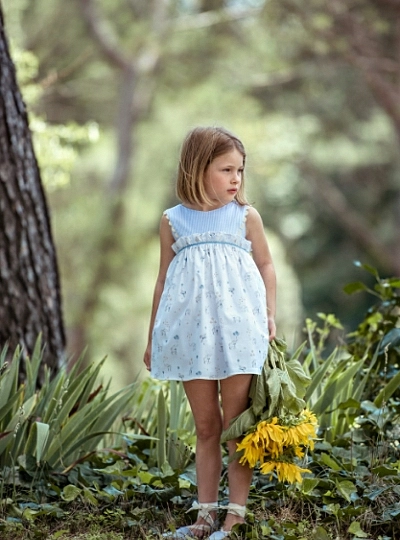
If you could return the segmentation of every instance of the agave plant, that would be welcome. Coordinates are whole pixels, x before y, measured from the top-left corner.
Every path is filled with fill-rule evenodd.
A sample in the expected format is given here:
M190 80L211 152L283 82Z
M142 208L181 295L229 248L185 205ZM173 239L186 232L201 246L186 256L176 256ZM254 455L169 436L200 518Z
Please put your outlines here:
M82 357L69 372L67 367L62 368L51 381L49 371L45 369L44 382L40 390L36 390L37 379L42 357L42 348L40 337L31 358L22 360L22 351L20 347L16 349L10 366L5 361L7 351L5 347L0 355L0 467L13 467L24 457L33 456L38 464L45 462L52 468L66 468L82 457L96 449L106 433L110 431L116 419L126 414L135 384L132 384L109 396L109 385L99 385L99 376L104 360L96 364L91 364L82 370ZM25 361L26 383L19 385L18 380L21 361Z
M136 392L132 399L133 414L128 423L129 430L127 434L129 444L130 435L137 436L143 434L149 437L146 450L149 466L156 466L160 469L166 465L175 470L182 470L191 462L195 438L194 421L187 400L182 383L178 381L161 382L148 378L142 383L140 391Z

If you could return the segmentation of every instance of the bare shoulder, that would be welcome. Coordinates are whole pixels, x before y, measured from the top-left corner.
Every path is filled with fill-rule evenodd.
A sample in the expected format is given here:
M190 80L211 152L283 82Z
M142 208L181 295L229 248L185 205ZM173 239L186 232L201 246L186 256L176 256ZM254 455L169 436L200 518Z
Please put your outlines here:
M247 212L246 227L246 231L248 235L261 230L263 231L264 227L262 219L259 213L254 207L250 206L249 207Z
M259 268L272 263L272 259L269 247L265 233L263 221L258 211L254 207L249 207L247 216L246 229L246 237L252 244L252 251L255 262Z
M247 212L247 221L255 221L262 222L262 219L259 213L253 206L249 206Z

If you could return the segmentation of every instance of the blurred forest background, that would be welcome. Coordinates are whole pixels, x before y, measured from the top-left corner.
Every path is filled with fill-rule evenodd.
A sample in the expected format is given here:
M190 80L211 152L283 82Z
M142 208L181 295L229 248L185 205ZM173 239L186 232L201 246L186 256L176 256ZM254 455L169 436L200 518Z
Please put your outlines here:
M87 346L87 360L108 356L107 365L115 386L124 385L145 374L142 366L153 288L158 269L158 225L162 210L177 203L173 188L180 145L186 132L196 125L222 125L238 134L247 148L247 194L264 219L278 273L278 334L285 337L291 347L303 340L304 317L315 318L318 312L336 313L346 329L355 329L371 300L364 295L348 296L341 290L347 282L368 279L353 262L358 260L375 266L383 276L400 276L400 2L396 0L66 0L1 0L10 44L21 87L28 108L35 147L47 193L58 256L69 354L76 356Z

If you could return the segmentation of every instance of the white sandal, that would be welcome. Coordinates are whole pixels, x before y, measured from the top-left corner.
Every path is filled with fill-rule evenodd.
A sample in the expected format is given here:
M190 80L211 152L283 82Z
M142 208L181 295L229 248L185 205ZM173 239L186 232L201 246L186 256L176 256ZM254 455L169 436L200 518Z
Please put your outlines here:
M198 514L197 519L202 518L207 524L195 524L178 528L175 532L167 532L162 535L163 538L178 539L184 540L188 538L198 538L194 531L202 532L203 534L200 538L207 538L216 528L216 521L211 517L210 512L218 510L218 502L212 503L200 503L195 501L186 513L187 513L193 510L198 510Z
M219 507L223 509L226 509L228 513L244 518L246 514L246 506L242 506L235 503L230 503L225 507ZM220 529L212 534L209 538L209 540L223 540L229 537L232 531L227 531Z

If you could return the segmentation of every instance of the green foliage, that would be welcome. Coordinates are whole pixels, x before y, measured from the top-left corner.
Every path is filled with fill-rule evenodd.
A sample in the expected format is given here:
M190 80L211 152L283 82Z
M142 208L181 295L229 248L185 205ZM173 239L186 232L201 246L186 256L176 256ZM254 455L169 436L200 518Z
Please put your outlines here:
M42 357L41 342L39 338L31 358L27 358L21 348L17 348L10 366L5 362L7 348L3 349L0 358L0 467L12 470L19 462L21 466L33 457L38 467L67 468L86 455L96 449L106 433L110 430L114 423L129 407L129 401L135 385L130 385L114 394L109 396L107 387L98 384L98 379L104 360L96 365L92 364L81 370L81 359L69 370L63 366L51 380L49 372L45 367L44 384L37 391L38 375ZM18 384L20 365L24 361L27 376L24 384Z
M400 333L398 312L400 304L399 288L400 282L398 278L381 279L376 269L368 265L356 263L376 278L376 285L372 289L362 282L352 283L345 287L345 291L351 294L364 291L373 295L378 301L368 309L366 315L355 331L349 334L346 341L336 347L328 356L324 357L327 342L332 330L341 330L342 326L334 315L319 314L319 318L323 321L322 327L310 320L306 320L309 346L309 351L304 360L304 367L313 379L306 393L305 399L320 420L320 427L326 439L331 442L349 431L363 408L364 403L370 402L373 407L378 410L387 405L390 412L396 406L399 395L400 374L398 362ZM374 435L380 436L381 432Z
M33 136L35 151L41 169L42 179L44 184L48 190L53 190L57 188L64 187L70 183L72 173L78 159L80 150L84 147L95 142L99 136L99 129L95 121L82 126L72 122L62 125L53 125L48 123L43 119L32 114L30 120L30 126Z
M43 94L45 83L37 82L39 67L38 59L32 52L14 48L13 55L21 91L29 109L30 127L33 137L35 152L41 171L42 180L47 189L51 190L68 185L70 181L72 172L77 162L81 150L87 146L96 142L99 137L99 126L94 122L89 122L84 125L79 125L72 121L61 125L47 122L44 117L35 113L37 105Z
M136 391L131 401L134 417L125 419L125 426L128 430L126 442L132 432L134 437L141 434L151 437L151 442L135 441L131 451L135 449L141 456L145 449L146 454L146 461L150 467L155 466L160 469L164 467L182 471L193 459L193 451L195 440L194 421L188 405L182 383L177 381L171 381L167 383L158 382L149 378L142 383L140 391Z
M357 359L367 356L367 362L371 363L375 352L378 347L378 356L377 369L381 372L385 369L387 378L393 378L399 371L400 335L399 319L400 299L400 278L381 278L376 269L368 265L357 262L356 265L373 275L375 279L374 287L369 287L362 282L349 283L344 289L348 294L367 292L375 298L375 302L369 309L357 329L349 334L348 350Z
M0 534L3 539L22 540L28 531L38 537L70 540L81 537L107 538L158 539L162 533L193 520L185 514L197 492L192 448L194 441L193 421L188 409L181 383L166 384L148 379L130 389L132 413L124 418L125 430L112 440L101 435L104 447L96 452L87 452L60 473L46 461L52 429L50 418L64 418L65 425L89 405L93 387L80 390L82 379L91 380L97 369L69 373L69 381L60 375L52 393L39 391L35 400L35 385L40 345L27 363L28 378L24 388L17 385L18 363L4 368L4 350L1 363L0 419L6 418L11 430L21 421L16 436L28 425L24 446L30 450L12 466L3 466L0 475ZM320 438L306 459L310 472L301 483L288 486L255 471L249 500L246 524L235 527L233 538L240 540L269 538L283 540L352 540L369 539L390 540L400 536L399 510L400 506L399 404L389 380L382 381L378 369L380 346L366 347L365 357L360 359L350 354L342 336L333 351L329 351L332 334L341 330L341 324L334 315L319 314L320 325L307 320L309 341L292 354L278 343L278 365L282 360L294 369L295 394L303 395L311 409L317 408L321 427ZM296 367L300 357L312 381L296 377ZM227 499L227 476L223 474L219 499L223 505ZM370 395L371 382L377 380L380 390L376 395ZM86 432L87 438L99 433L93 422ZM8 436L2 423L0 443ZM78 401L79 405L69 415L70 405ZM82 426L78 421L76 430L82 433ZM224 455L224 468L228 463L228 457ZM22 414L20 402L25 402Z

